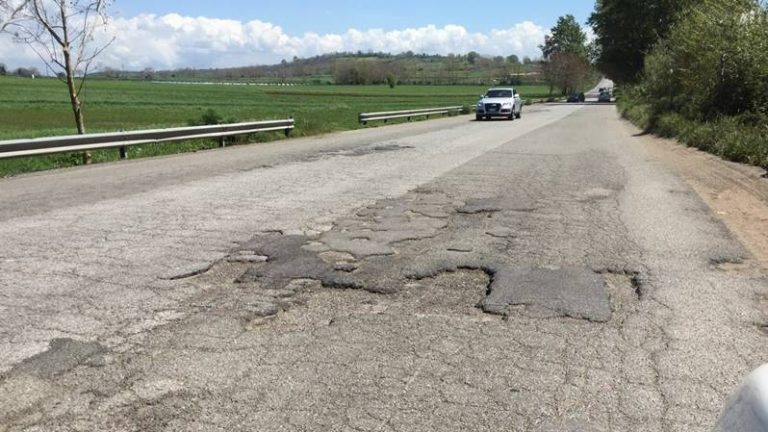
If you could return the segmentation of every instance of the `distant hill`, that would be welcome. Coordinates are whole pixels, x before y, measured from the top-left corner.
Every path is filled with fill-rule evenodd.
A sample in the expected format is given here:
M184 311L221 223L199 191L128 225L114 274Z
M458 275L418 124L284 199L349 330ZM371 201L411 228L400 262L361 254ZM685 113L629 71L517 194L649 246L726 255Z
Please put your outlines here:
M307 58L298 58L275 65L241 67L221 69L183 69L162 71L148 70L131 72L108 69L93 75L102 78L125 79L139 79L159 81L243 81L257 83L327 84L383 84L393 80L400 84L450 85L535 84L542 84L541 64L527 58L520 60L517 56L501 57L485 57L473 52L463 55L433 55L408 53L396 54L358 52L329 54Z

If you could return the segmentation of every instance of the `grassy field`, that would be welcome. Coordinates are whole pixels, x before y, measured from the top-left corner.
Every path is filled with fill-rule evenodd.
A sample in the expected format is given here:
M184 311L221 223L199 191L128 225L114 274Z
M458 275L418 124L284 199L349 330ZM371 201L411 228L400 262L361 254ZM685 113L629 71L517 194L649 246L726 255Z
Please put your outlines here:
M359 128L357 117L358 112L394 110L451 105L471 105L486 88L476 86L400 86L394 89L384 86L298 86L184 85L129 81L91 80L84 93L87 132L104 132L162 127L185 126L211 108L225 119L233 121L263 120L293 117L298 125L292 136L304 136ZM75 132L66 89L59 81L48 79L33 80L11 77L0 77L0 140L71 134ZM80 164L80 155L64 154L43 157L0 160L0 176ZM171 144L148 145L129 149L130 158L153 156L216 147L212 140ZM546 97L549 89L544 86L518 87L524 98ZM94 152L94 162L115 160L118 154L114 149ZM257 141L279 139L280 133L258 136Z

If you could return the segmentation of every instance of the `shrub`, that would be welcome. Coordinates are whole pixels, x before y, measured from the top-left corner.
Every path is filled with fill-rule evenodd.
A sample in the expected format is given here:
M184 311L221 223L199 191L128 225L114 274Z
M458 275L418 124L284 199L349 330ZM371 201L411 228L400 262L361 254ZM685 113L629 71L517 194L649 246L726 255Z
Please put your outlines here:
M730 116L753 112L768 113L768 10L755 0L706 0L682 13L682 19L673 28L668 38L659 44L646 59L644 85L655 110L661 112L676 111L691 119L712 120L724 115Z
M397 86L398 82L398 80L396 76L392 73L387 73L386 78L387 85L392 89L393 89Z
M647 131L666 137L675 137L684 143L735 161L753 164L768 169L768 8L757 0L704 0L685 11L666 39L659 43L646 59L643 80L638 86L624 89L617 102L623 115Z
M193 126L216 125L225 123L224 118L213 109L209 109L202 113L200 117L196 119L189 120L189 125Z

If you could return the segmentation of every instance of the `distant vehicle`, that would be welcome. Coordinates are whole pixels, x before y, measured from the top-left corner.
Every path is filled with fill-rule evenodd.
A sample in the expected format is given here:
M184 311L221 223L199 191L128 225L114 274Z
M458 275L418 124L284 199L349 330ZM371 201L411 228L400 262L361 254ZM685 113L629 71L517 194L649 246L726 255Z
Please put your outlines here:
M603 103L608 103L612 102L612 96L609 90L605 89L601 89L601 90L598 97L598 102Z
M482 96L476 107L476 120L480 121L486 119L490 119L493 117L504 117L510 120L520 119L522 115L522 110L523 102L516 90L512 88L491 88Z
M569 103L576 103L581 102L581 103L585 102L585 95L583 92L579 93L572 93L568 96L567 101Z

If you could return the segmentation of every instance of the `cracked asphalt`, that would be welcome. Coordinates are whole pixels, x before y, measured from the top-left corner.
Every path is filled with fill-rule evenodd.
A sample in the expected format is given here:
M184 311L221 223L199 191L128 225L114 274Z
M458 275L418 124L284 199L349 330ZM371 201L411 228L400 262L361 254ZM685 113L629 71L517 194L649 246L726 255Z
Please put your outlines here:
M711 431L727 398L747 373L765 361L768 286L761 266L677 174L655 160L611 106L528 106L521 121L476 122L460 117L189 155L38 174L0 181L0 431L228 431L237 430L432 431L436 430L605 431Z

